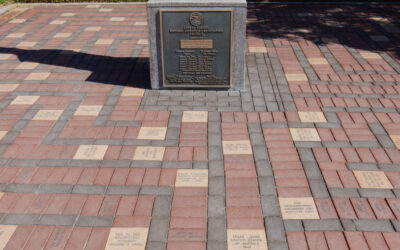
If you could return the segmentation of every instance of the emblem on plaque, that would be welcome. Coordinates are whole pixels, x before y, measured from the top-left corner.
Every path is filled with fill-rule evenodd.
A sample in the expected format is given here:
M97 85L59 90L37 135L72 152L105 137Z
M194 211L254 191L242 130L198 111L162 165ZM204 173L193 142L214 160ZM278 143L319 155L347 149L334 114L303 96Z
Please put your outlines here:
M201 13L197 12L193 12L190 16L189 18L190 24L196 27L201 25L202 23L203 18Z

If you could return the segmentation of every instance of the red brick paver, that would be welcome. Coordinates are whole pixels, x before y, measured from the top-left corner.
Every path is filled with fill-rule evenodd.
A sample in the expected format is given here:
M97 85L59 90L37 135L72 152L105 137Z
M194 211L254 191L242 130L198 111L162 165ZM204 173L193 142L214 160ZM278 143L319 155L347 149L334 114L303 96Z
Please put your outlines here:
M133 244L135 249L264 249L264 234L268 249L398 249L400 242L400 69L398 5L279 5L248 2L245 90L240 92L204 90L149 90L148 28L145 4L97 4L16 6L0 16L0 247L6 249L105 249L115 239Z

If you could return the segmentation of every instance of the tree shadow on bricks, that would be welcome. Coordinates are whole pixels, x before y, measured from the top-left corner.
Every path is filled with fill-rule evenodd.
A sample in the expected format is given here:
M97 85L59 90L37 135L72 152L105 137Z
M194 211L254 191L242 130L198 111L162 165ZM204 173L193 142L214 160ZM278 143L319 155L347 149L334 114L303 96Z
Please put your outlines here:
M400 6L387 4L383 5L371 4L325 4L321 3L299 4L269 4L255 3L248 8L248 14L247 33L249 37L253 36L267 41L273 39L274 45L289 46L283 41L279 41L279 39L285 39L291 42L301 42L301 41L313 43L318 46L322 46L330 44L340 44L355 49L363 50L371 52L385 52L400 63L400 20L398 17L400 14Z
M72 68L78 70L91 71L91 73L85 81L93 82L116 85L129 86L140 88L150 88L149 58L129 57L120 57L122 58L100 55L96 55L68 50L46 49L33 50L35 49L28 50L16 48L8 48L0 47L0 53L8 53L16 55L21 62L33 62L67 68ZM58 69L53 70L53 72L66 72ZM74 73L80 72L79 71L75 71Z

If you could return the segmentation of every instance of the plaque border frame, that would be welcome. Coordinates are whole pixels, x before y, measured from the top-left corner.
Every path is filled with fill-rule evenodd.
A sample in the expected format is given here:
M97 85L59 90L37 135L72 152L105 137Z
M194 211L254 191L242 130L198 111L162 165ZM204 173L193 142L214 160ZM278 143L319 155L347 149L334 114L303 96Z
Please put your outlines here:
M161 68L162 88L171 88L194 89L208 88L212 89L230 89L232 86L232 54L233 48L232 44L233 40L233 24L234 16L233 18L234 11L231 9L207 9L198 8L194 9L165 9L159 10L160 28L161 55ZM162 12L194 12L196 11L211 12L230 12L230 39L229 43L230 47L229 72L229 85L222 85L224 86L218 85L170 85L166 86L165 83L164 55L163 33L162 18Z

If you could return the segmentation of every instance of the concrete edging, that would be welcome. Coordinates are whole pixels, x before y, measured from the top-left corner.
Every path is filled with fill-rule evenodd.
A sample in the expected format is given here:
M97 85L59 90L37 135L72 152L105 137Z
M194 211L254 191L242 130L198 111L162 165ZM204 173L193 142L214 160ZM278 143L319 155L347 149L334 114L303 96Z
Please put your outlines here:
M0 7L0 15L2 15L12 9L18 6L17 4L9 4L11 5L6 5L2 7Z

